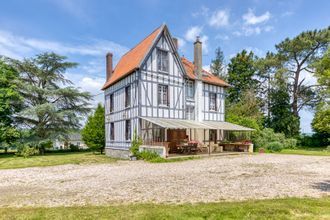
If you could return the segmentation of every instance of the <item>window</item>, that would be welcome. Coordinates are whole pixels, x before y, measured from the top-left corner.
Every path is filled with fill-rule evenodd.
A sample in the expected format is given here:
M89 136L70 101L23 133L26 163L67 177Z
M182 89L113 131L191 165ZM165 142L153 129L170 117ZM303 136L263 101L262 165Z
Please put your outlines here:
M157 64L158 70L164 72L168 72L169 70L169 63L168 52L160 49L157 49Z
M168 86L166 85L158 85L158 105L169 106L168 93Z
M209 93L209 110L216 111L217 111L216 98L216 93Z
M188 98L193 98L194 96L194 85L193 81L188 81L186 87L186 93Z
M126 86L128 87L125 87L125 107L129 107L131 103L131 91L130 86Z
M110 96L110 112L113 112L114 108L114 104L113 95L112 93Z
M114 131L115 133L114 128L114 123L110 123L110 140L114 140Z
M194 114L194 106L186 106L186 119L189 120L194 120L195 119Z
M131 138L131 121L130 120L126 120L125 125L125 136L126 140L130 140Z

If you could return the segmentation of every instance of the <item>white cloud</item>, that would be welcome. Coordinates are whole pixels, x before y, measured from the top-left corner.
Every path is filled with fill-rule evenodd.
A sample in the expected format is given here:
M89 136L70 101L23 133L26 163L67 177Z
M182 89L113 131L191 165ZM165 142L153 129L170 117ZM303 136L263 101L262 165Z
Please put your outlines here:
M19 36L7 31L0 30L0 54L14 58L20 59L26 56L31 56L37 53L51 51L61 54L68 55L97 56L103 56L109 51L113 52L115 57L119 57L129 49L125 47L111 41L97 39L89 40L90 42L83 44L69 44L56 41L52 41L41 39L31 38L23 36Z
M217 40L222 40L226 41L230 39L228 35L224 35L218 34L220 35L216 35L215 38Z
M220 27L227 26L229 23L229 12L226 10L218 10L213 13L208 22L211 27L219 28Z
M209 12L209 8L207 7L203 6L196 12L192 13L192 16L195 17L204 16L208 16Z
M207 71L210 72L210 65L204 65L202 68Z
M259 16L256 16L253 11L252 9L248 9L248 12L242 16L242 17L245 22L245 24L250 25L255 25L261 23L263 23L269 20L271 16L270 12L268 11L263 14Z
M199 26L194 26L190 28L189 28L186 33L185 35L185 39L190 42L195 42L196 38L199 37L200 37L200 40L203 44L202 48L204 53L207 54L209 50L208 47L208 36L203 34L202 33L203 28Z
M203 28L199 26L194 26L190 28L189 28L186 33L185 35L185 39L188 41L193 42L196 40L196 37L201 35L202 31Z

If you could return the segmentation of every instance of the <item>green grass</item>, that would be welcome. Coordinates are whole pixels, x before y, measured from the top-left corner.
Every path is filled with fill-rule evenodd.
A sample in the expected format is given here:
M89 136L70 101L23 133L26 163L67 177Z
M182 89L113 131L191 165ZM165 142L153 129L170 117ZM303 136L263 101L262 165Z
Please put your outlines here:
M323 156L330 156L330 151L327 151L326 148L300 148L296 149L284 149L280 152L278 153L283 154L291 154L306 155Z
M325 198L315 199L306 198L302 199L292 198L283 199L251 201L196 204L168 205L160 204L141 204L123 205L101 206L67 207L37 208L28 207L22 208L0 208L0 218L5 219L274 219L278 220L283 219L330 219L330 196Z
M98 154L94 154L90 152L70 152L68 153L49 153L43 156L34 156L27 158L20 157L13 155L0 155L0 169L23 168L28 167L51 166L67 164L86 164L103 163L107 163L116 161L115 159L107 157L108 156Z

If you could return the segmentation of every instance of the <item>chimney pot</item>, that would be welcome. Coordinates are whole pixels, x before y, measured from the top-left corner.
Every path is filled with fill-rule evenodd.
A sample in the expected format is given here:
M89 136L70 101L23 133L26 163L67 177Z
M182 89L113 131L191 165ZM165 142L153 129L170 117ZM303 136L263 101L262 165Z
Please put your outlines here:
M113 54L109 52L109 53L106 54L106 80L108 81L110 78L112 74L113 70Z

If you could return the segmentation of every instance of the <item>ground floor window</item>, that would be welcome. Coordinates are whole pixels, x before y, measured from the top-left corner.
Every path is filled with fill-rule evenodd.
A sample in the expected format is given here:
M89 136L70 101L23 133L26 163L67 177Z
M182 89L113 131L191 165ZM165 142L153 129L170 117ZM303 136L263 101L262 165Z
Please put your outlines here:
M194 120L195 118L194 110L194 106L186 106L186 119L189 120Z
M114 123L110 123L110 140L114 140L114 131L115 133L114 128Z
M126 140L130 140L131 138L131 121L130 120L126 120L125 123L125 136Z

